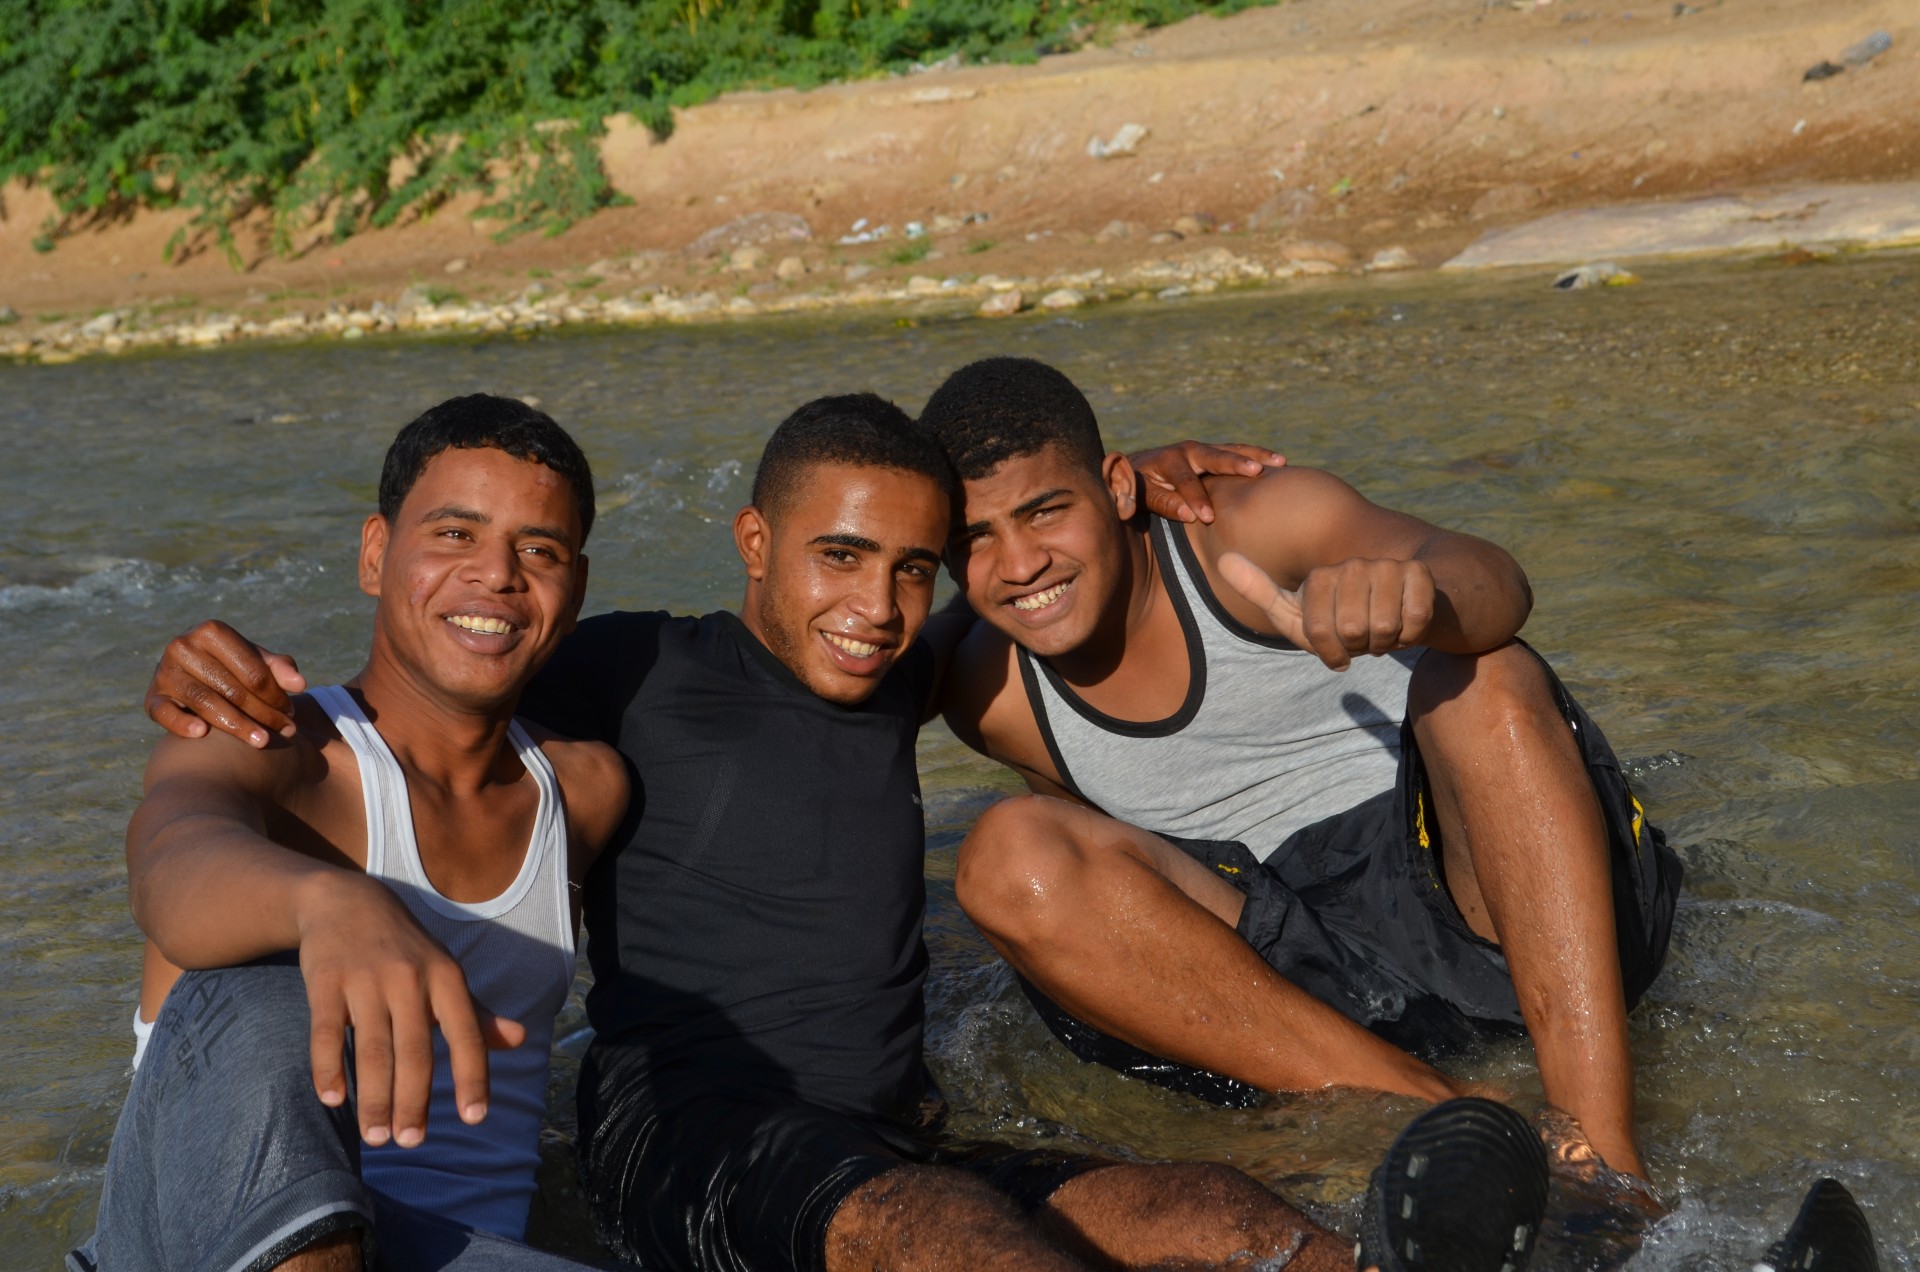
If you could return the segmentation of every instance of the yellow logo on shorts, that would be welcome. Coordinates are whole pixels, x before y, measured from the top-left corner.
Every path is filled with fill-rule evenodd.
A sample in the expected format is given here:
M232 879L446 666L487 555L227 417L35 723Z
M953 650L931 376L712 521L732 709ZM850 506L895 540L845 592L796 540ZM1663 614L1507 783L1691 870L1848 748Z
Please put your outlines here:
M1629 790L1628 794L1634 813L1631 824L1631 830L1635 846L1640 846L1645 815L1644 809L1639 800Z

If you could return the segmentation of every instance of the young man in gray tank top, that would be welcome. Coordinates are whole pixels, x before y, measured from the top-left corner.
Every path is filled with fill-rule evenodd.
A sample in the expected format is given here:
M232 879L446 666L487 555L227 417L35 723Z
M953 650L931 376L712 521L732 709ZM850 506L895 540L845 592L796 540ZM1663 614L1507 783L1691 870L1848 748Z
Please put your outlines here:
M569 896L627 806L626 770L612 748L537 731L514 720L521 689L574 624L585 590L594 491L584 455L550 418L514 400L476 396L443 403L403 429L386 458L379 511L362 526L360 587L377 599L368 663L350 683L294 700L290 735L260 749L228 736L158 742L127 840L134 915L149 938L141 1012L153 1030L111 1148L96 1237L69 1259L76 1272L144 1268L359 1270L378 1246L385 1267L556 1268L580 1265L519 1245L534 1184L552 1018L571 986L577 914Z
M991 808L962 848L956 889L967 913L1024 977L1054 1031L1084 1056L1150 1071L1176 1061L1203 1093L1357 1086L1440 1100L1464 1088L1404 1048L1432 1053L1486 1024L1527 1029L1550 1102L1570 1115L1607 1166L1642 1178L1625 1015L1663 960L1681 868L1626 788L1604 741L1518 634L1532 602L1525 574L1500 547L1372 504L1330 474L1297 468L1210 480L1211 520L1148 528L1131 465L1104 450L1087 400L1055 369L1008 357L964 367L934 394L921 418L940 436L965 483L949 564L982 619L958 655L947 719L964 741L1019 770L1035 793Z

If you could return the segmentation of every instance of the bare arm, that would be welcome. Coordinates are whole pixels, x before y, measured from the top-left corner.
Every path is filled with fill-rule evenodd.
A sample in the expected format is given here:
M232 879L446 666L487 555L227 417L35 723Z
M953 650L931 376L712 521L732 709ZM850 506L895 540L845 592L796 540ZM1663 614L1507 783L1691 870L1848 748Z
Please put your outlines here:
M1332 667L1345 667L1352 657L1422 645L1462 654L1494 649L1517 634L1529 614L1533 597L1524 573L1507 551L1485 540L1436 527L1420 519L1372 504L1335 476L1306 469L1292 468L1251 481L1215 485L1216 498L1228 513L1206 533L1207 553L1222 579L1247 599L1234 607L1243 619L1315 651Z
M260 751L223 735L195 744L168 737L159 743L149 764L146 795L129 828L126 848L134 918L166 961L184 968L230 966L281 951L297 950L312 1012L311 1059L315 1089L323 1103L338 1107L347 1097L344 1051L348 1027L353 1027L360 1127L368 1143L414 1145L423 1140L433 1065L432 1029L437 1026L448 1041L457 1102L467 1122L484 1119L487 1105L486 1047L515 1047L526 1035L517 1023L495 1019L474 1005L457 962L422 930L395 895L345 856L297 851L267 838L268 822L297 783L312 784L313 747L306 739Z

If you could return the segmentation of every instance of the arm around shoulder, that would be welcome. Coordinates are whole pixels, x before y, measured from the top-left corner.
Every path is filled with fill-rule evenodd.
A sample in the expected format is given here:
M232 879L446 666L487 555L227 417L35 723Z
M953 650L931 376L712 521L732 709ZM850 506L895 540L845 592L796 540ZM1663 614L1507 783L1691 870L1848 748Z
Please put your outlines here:
M1017 648L1007 636L983 621L973 627L956 651L945 681L941 709L947 726L970 748L1015 770L1035 792L1072 800L1076 798L1065 788L1043 738L1023 683Z
M268 820L294 786L310 775L314 750L301 738L256 749L224 733L195 742L167 736L154 747L146 773L144 797L129 824L126 843L130 898L135 920L165 958L182 968L224 967L300 946L305 917L336 902L340 893L358 894L371 884L344 859L330 861L278 844L268 837Z

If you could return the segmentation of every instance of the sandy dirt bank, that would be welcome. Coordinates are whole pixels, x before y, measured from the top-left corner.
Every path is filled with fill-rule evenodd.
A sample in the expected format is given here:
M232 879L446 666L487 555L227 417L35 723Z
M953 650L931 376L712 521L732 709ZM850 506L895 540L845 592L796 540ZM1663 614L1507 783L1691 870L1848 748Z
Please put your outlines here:
M51 207L43 192L15 185L0 193L0 304L19 316L0 330L0 350L26 356L267 335L298 336L421 326L512 328L569 321L681 319L909 299L1026 308L1065 289L1083 300L1259 282L1364 266L1439 267L1487 237L1556 213L1718 195L1787 198L1816 184L1920 181L1920 7L1907 0L1660 0L1295 0L1277 7L1130 35L1032 66L962 68L816 90L734 94L683 113L669 141L617 120L603 148L609 173L633 205L606 210L557 237L500 241L464 207L284 259L270 256L250 227L241 271L210 249L168 265L160 252L184 214L150 214L78 231L44 254L31 245ZM1893 46L1865 65L1809 82L1803 72L1879 30ZM1776 242L1849 241L1858 227L1817 233L1785 215ZM1527 259L1573 263L1583 255L1577 218L1568 239ZM1875 223L1910 224L1887 210L1920 186L1880 193ZM1750 224L1727 231L1729 250L1764 247ZM1715 250L1712 231L1687 250Z

